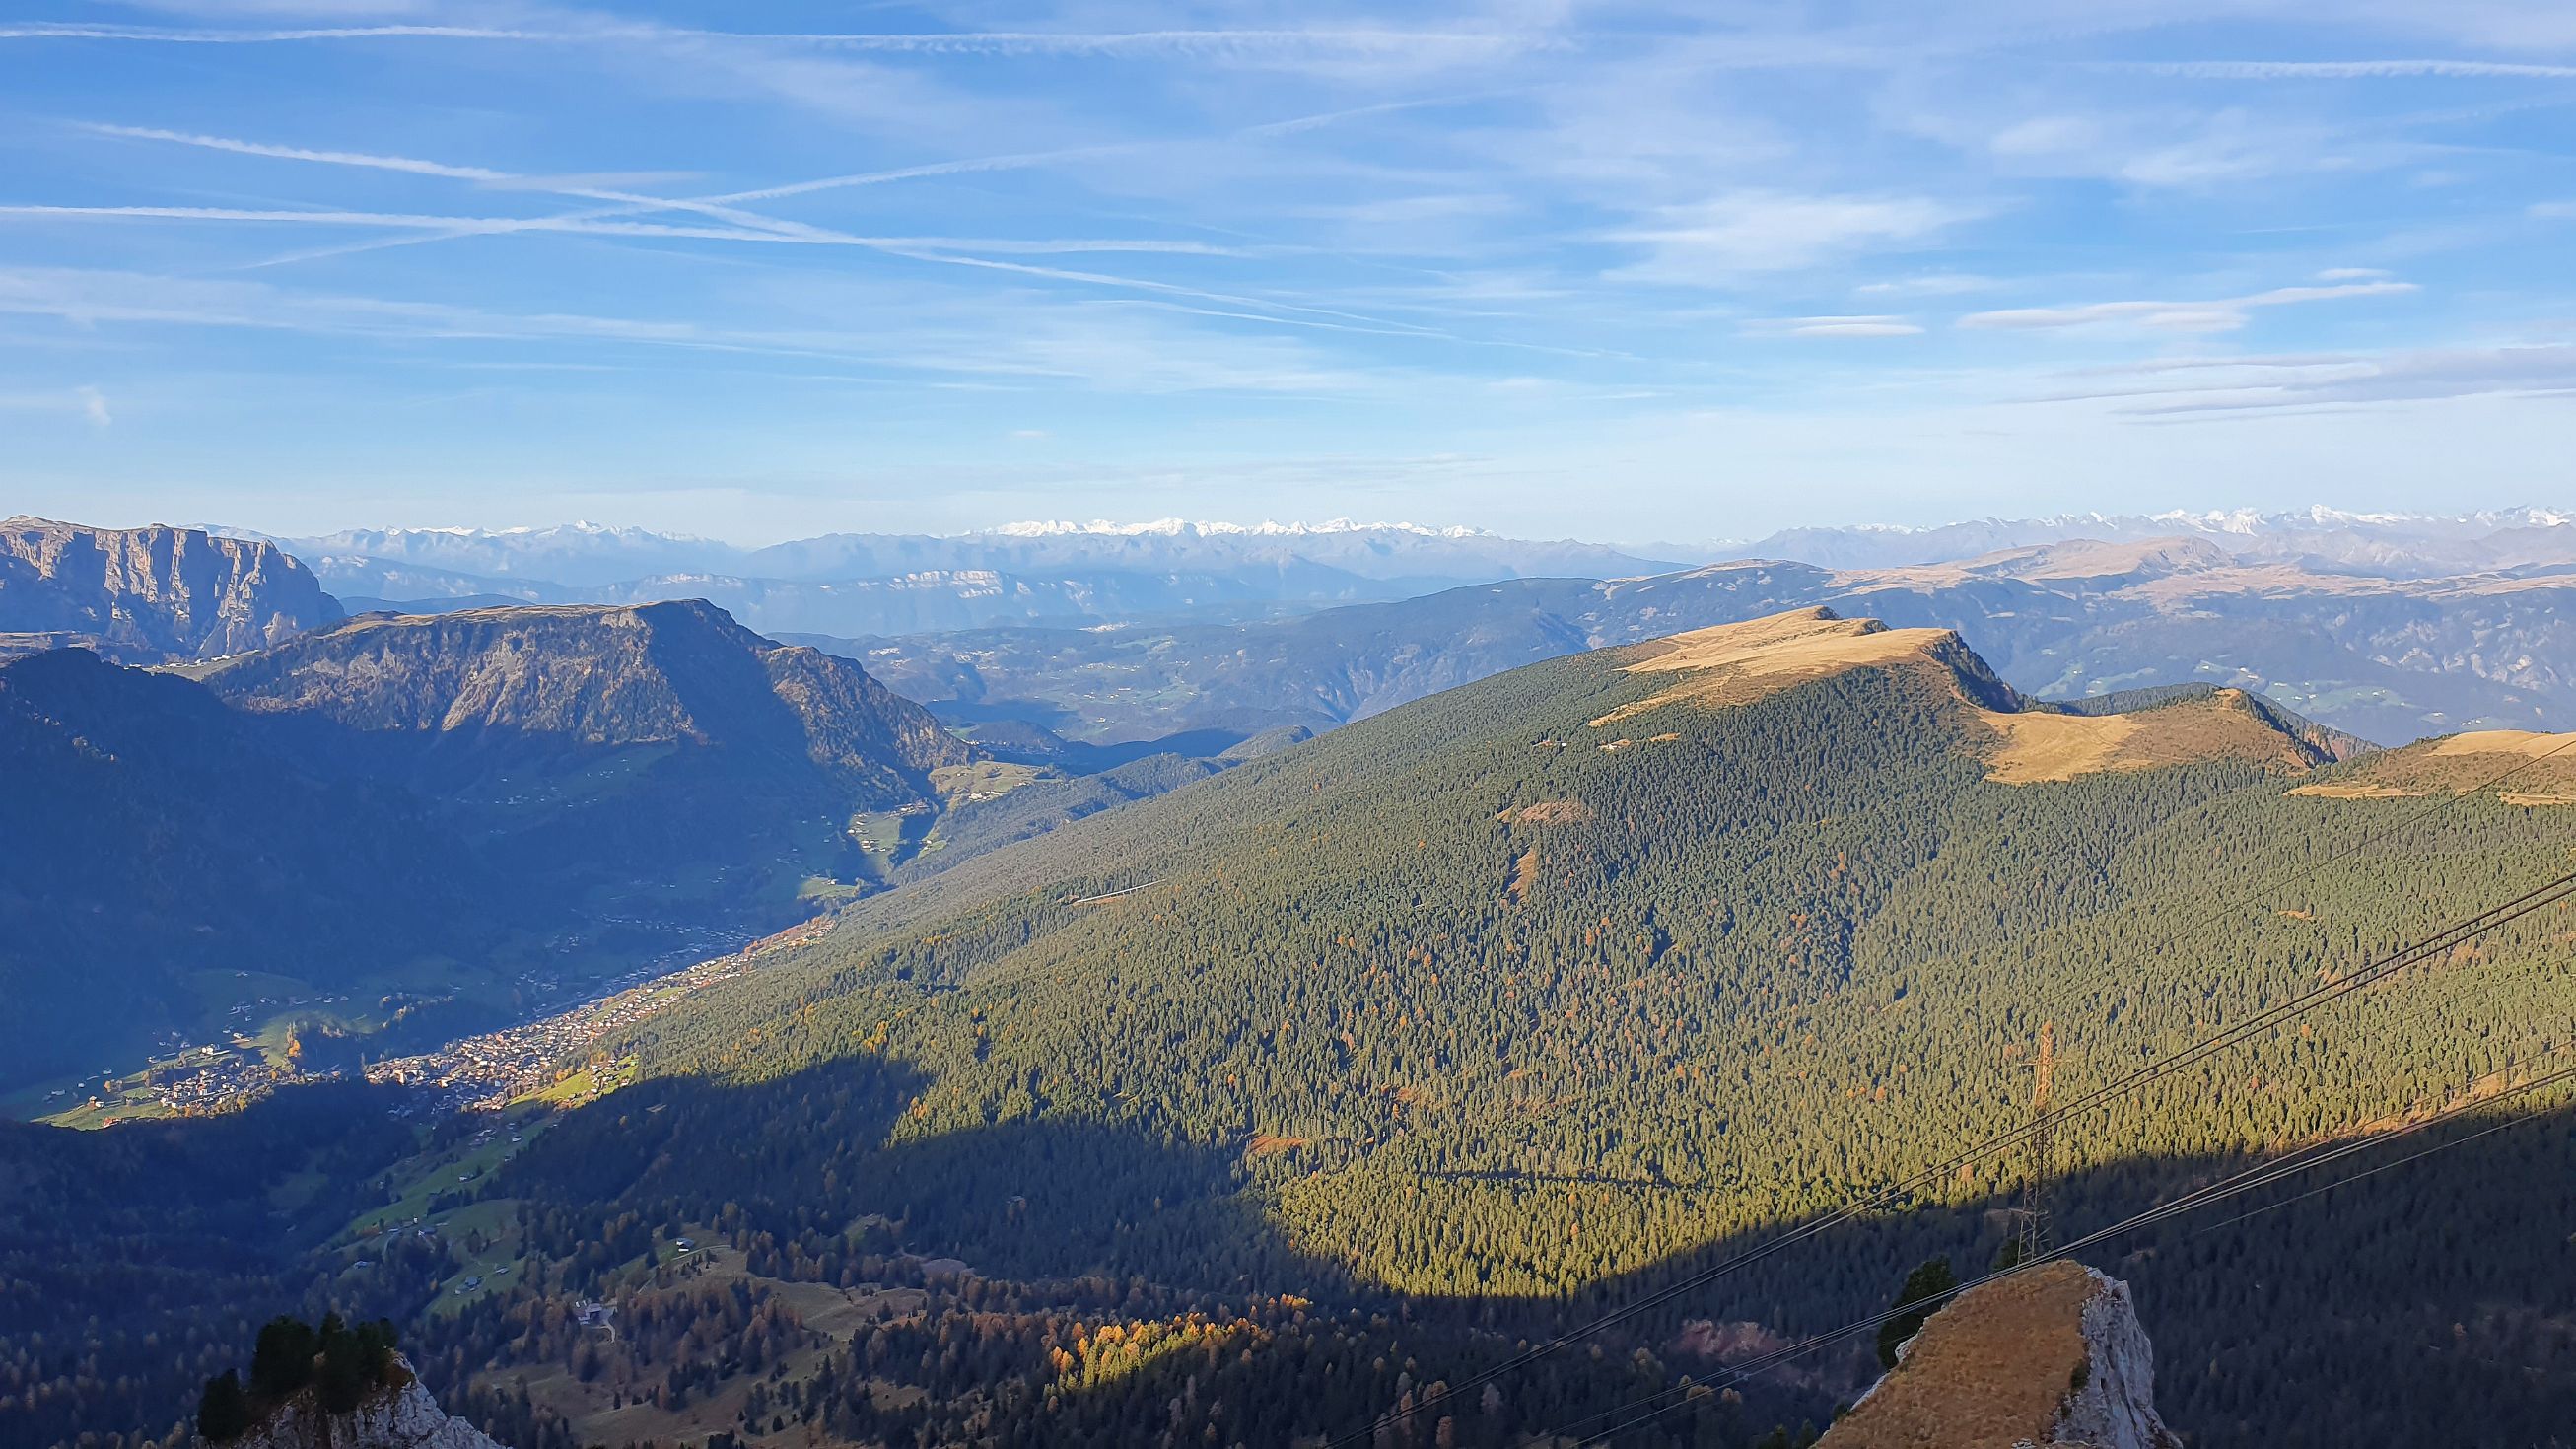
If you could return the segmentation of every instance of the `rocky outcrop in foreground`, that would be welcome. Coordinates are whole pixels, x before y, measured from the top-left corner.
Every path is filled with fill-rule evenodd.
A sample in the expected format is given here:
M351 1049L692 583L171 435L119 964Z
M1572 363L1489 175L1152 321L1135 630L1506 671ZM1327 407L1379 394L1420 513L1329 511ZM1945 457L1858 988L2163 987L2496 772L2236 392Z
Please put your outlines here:
M500 1444L461 1419L448 1415L412 1373L409 1363L399 1359L401 1386L377 1390L347 1414L323 1414L309 1388L278 1407L266 1420L237 1439L226 1442L222 1449L505 1449Z
M2013 1449L2017 1445L2079 1446L2083 1449L2182 1449L2153 1407L2153 1348L2135 1313L2127 1285L2079 1264L2060 1260L1958 1295L1899 1350L1899 1364L1823 1437L1817 1449Z
M166 526L111 530L21 516L0 521L0 638L9 654L69 644L85 645L120 663L148 664L207 659L266 647L341 617L343 612L304 565L273 545Z

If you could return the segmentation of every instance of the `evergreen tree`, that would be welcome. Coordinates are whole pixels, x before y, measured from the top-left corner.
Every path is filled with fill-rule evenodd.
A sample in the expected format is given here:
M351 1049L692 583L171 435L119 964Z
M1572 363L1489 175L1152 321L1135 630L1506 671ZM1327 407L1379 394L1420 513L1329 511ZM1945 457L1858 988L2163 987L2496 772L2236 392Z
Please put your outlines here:
M253 1423L252 1405L236 1370L227 1369L224 1373L207 1381L202 1392L195 1422L199 1434L211 1443L222 1443L238 1437Z
M1926 1319L1945 1305L1957 1286L1957 1277L1946 1254L1924 1262L1908 1274L1894 1304L1904 1311L1880 1324L1877 1336L1877 1354L1883 1367L1891 1369L1897 1365L1897 1349L1919 1331Z
M261 1399L272 1402L286 1398L311 1381L319 1340L314 1328L291 1315L279 1315L263 1327L258 1334L251 1371L250 1388Z

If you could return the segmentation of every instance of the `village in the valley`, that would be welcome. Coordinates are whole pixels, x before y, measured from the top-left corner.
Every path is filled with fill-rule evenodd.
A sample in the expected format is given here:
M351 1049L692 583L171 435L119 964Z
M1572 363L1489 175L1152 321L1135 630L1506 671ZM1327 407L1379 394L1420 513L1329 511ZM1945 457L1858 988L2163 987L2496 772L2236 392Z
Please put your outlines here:
M660 975L565 1011L504 1030L456 1040L430 1052L368 1064L364 1074L369 1082L421 1088L427 1093L397 1110L428 1113L495 1108L554 1085L600 1041L710 986L751 973L776 950L807 938L813 928L806 926L766 938L734 953L703 960L681 970ZM593 1094L607 1084L594 1081L583 1095Z
M102 1124L130 1115L197 1115L231 1110L282 1085L340 1080L361 1074L369 1083L420 1089L389 1112L399 1116L436 1116L450 1111L493 1108L557 1085L599 1041L707 987L749 973L779 949L806 940L815 927L809 922L722 954L707 955L740 941L712 931L691 931L683 945L610 983L610 991L508 1028L453 1040L426 1052L369 1061L350 1051L306 1052L305 1041L358 1041L289 1025L277 1044L237 1032L229 1044L197 1044L173 1035L144 1070L122 1076L109 1073L52 1093L45 1105L65 1116L95 1117ZM248 1031L255 1018L289 1019L300 1010L324 1011L345 1004L346 996L262 998L238 1002L231 1011ZM559 977L532 971L514 983L527 999L542 1001L567 994ZM609 1084L594 1080L564 1096L567 1101L595 1094Z

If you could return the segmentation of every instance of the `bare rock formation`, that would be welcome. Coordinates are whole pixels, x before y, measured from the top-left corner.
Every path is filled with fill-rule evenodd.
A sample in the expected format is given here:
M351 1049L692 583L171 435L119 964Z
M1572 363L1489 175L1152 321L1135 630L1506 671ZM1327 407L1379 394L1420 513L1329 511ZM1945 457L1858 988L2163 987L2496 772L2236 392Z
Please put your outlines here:
M304 565L273 545L166 526L111 530L21 516L0 521L0 644L9 655L69 644L85 645L118 662L147 664L206 659L262 648L342 617L342 610Z
M2080 1449L2181 1449L2153 1407L2153 1348L2137 1317L2126 1284L2075 1263L2061 1260L1963 1293L1931 1318L1900 1351L1899 1364L1820 1440L1819 1449L2014 1449L2018 1446L2076 1446Z

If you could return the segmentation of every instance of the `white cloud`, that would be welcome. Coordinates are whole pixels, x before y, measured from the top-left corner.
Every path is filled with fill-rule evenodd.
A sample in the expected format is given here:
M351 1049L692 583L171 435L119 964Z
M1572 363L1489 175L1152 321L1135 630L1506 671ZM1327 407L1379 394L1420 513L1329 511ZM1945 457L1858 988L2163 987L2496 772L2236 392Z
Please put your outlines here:
M1975 329L2026 330L2067 329L2119 324L2177 332L2224 332L2245 326L2250 309L2349 298L2406 294L2417 290L2415 284L2389 280L2372 280L2327 285L2284 287L2238 297L2198 301L2120 300L2056 307L2004 309L1973 313L1960 318L1958 326Z
M1925 329L1902 317L1890 315L1842 315L1762 319L1748 322L1743 329L1748 335L1817 338L1881 338L1920 335Z
M2049 155L2086 150L2100 141L2100 128L2094 120L2083 116L2053 115L2032 118L2015 124L1996 134L1989 142L1989 149L2000 155L2015 156Z
M66 391L48 391L16 394L0 393L0 412L30 412L79 416L95 429L107 429L114 421L106 397L97 387L83 385Z
M1689 284L1719 283L1747 274L1808 268L1874 248L1912 246L1980 213L1971 207L1924 197L1797 194L1746 189L1692 205L1658 208L1650 224L1609 233L1606 239L1648 249L1647 258L1607 274L1614 279Z
M1854 294L1860 296L1931 296L1958 295L1991 290L2003 285L1996 278L1963 273L1932 273L1913 277L1887 280L1863 284L1854 288Z

